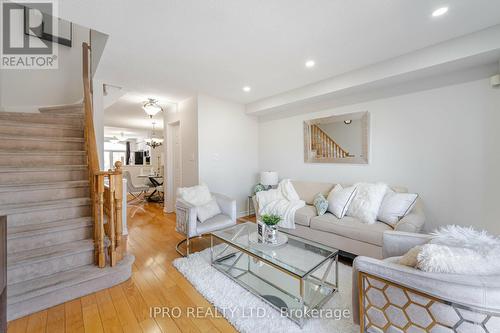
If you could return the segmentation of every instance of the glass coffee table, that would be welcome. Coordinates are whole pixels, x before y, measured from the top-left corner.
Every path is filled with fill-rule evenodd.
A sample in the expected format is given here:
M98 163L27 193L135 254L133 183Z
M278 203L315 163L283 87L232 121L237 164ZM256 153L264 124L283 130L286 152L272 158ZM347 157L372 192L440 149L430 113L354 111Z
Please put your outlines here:
M280 232L287 236L289 241L279 247L257 242L257 224L250 222L246 222L233 227L211 233L211 260L212 266L251 292L267 302L279 311L302 327L305 319L314 310L320 309L333 295L338 287L338 250L292 235Z

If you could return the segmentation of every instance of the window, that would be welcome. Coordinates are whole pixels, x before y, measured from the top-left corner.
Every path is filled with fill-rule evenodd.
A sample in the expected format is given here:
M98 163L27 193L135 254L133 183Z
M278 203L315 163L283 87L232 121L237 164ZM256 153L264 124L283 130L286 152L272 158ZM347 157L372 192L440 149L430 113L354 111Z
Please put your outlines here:
M126 151L126 144L124 143L118 143L104 142L104 150L107 151Z
M116 161L121 161L125 165L126 149L126 143L116 143L104 142L104 166L105 170L111 169Z

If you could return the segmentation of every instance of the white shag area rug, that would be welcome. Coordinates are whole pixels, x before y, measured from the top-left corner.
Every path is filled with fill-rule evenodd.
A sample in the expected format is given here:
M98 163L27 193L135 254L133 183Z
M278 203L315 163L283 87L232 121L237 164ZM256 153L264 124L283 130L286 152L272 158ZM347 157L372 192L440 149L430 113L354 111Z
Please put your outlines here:
M280 312L211 266L210 261L210 248L201 252L195 253L186 258L174 259L173 264L208 301L213 304L226 319L240 332L245 333L255 332L264 333L270 332L274 333L279 332L291 333L295 332L334 333L359 333L359 326L353 324L352 319L351 296L352 268L339 262L339 290L323 307L325 313L324 318L306 318L302 330L297 324L286 317L282 316ZM348 317L336 316L344 310L350 311ZM337 314L332 316L332 312Z

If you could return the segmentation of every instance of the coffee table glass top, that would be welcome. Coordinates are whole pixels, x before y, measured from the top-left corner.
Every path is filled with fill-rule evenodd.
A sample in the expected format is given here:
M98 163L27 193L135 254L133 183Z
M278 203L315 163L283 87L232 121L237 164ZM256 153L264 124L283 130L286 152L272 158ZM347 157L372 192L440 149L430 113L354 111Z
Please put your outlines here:
M302 278L310 274L323 264L327 260L337 255L339 250L327 246L285 233L288 238L288 242L282 246L261 245L255 244L257 228L256 223L250 222L246 222L227 229L213 232L212 235L223 240L268 262L286 271L295 276Z

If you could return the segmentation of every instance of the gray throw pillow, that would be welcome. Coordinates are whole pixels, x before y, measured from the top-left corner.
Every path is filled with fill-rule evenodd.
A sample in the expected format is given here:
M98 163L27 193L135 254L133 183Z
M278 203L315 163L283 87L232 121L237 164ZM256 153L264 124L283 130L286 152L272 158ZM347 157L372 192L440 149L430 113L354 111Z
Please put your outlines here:
M198 220L202 223L211 218L221 213L221 211L218 205L216 200L214 198L204 205L198 206L197 207L197 214Z
M327 200L322 193L319 193L315 195L313 202L313 204L315 207L319 216L324 215L328 208L328 202Z

